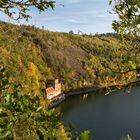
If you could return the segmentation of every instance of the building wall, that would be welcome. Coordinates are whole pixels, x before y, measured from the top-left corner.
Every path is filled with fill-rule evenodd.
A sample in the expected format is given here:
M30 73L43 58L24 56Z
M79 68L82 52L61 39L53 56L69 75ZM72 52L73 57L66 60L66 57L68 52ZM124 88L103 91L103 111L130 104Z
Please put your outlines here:
M55 87L55 91L60 91L61 93L61 83L57 84L56 83L54 89Z
M47 94L47 99L51 100L52 99L57 96L61 94L61 91L54 91L54 92Z
M47 99L49 99L49 100L53 98L54 96L54 92L47 94Z
M51 94L47 94L47 99L51 100L54 96L54 94L50 93Z
M47 93L46 91L47 97L50 101L51 100L57 96L61 94L61 82L60 84L58 79L57 79L53 81L50 81L49 85L50 87L50 83L52 87L53 85L54 91L53 89L51 93Z

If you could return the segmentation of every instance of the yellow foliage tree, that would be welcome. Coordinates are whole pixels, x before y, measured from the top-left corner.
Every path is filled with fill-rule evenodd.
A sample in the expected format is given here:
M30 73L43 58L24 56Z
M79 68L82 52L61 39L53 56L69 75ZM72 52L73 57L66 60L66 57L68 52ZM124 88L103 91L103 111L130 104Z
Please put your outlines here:
M27 93L31 92L32 93L33 93L38 96L43 106L47 105L46 104L45 100L42 95L41 93L40 95L40 82L39 82L41 79L41 75L37 67L34 63L30 62L29 61L27 72L26 70L24 85L24 89L26 92Z

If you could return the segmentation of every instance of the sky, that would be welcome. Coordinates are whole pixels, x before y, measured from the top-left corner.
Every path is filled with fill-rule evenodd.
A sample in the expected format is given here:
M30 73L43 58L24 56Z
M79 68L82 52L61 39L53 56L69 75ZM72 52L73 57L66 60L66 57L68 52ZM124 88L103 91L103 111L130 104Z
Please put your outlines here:
M27 24L34 25L41 28L43 25L45 29L52 31L63 32L68 32L73 29L74 33L76 33L80 30L84 33L90 34L101 33L114 32L112 28L112 21L118 18L117 17L117 16L108 12L111 11L112 7L110 6L108 2L110 0L56 0L56 6L54 10L49 9L45 12L40 14L37 10L33 9L31 9L30 13L32 16L28 23L23 20L19 23L23 24ZM0 20L6 21L14 23L16 22L12 20L2 13L0 11Z

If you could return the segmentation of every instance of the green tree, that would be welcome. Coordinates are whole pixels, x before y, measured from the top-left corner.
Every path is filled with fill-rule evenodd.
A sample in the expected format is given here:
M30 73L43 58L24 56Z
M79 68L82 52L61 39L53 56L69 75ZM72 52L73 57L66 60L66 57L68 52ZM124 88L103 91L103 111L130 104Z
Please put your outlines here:
M111 0L110 1L110 5L112 2L113 1L113 3L115 3L113 8L114 12L118 15L119 20L117 22L116 19L113 23L113 27L115 31L119 33L124 35L125 34L129 35L132 39L132 37L138 37L136 38L140 37L140 25L139 27L140 23L140 1L138 0L113 0L115 1Z
M92 140L92 137L90 135L90 131L86 130L87 131L82 132L77 139L78 140Z
M59 121L58 114L53 111L53 110L48 111L47 112L45 107L41 105L39 97L33 93L30 93L26 94L22 92L22 88L20 84L17 86L11 83L10 82L9 88L7 87L8 83L8 78L6 72L4 68L0 68L0 84L1 82L0 93L0 140L11 139L17 140L18 139L29 140L33 140L37 139L40 140L55 139L62 140L60 139L68 140L67 134L66 134L62 124Z
M7 73L4 67L0 67L0 93L2 93L4 89L5 91L8 87L9 82ZM1 98L1 94L0 96Z
M55 3L55 1L49 0L51 1L41 0L18 0L20 1L16 0L0 0L0 11L1 11L10 17L14 19L18 20L22 18L26 19L27 20L31 17L28 11L31 10L29 9L34 7L37 8L40 12L44 11L49 8L52 8L53 10ZM16 12L14 11L19 10Z
M118 16L118 20L114 20L112 24L113 28L116 32L120 34L123 39L133 46L133 50L134 49L136 53L135 54L135 63L137 63L139 59L140 37L140 0L109 0L110 4L112 4L112 1L114 5L113 10ZM138 62L135 69L131 69L127 72L133 71L140 70L139 64ZM131 51L130 54L131 56Z
M75 31L71 30L70 29L69 34L74 34L74 32Z

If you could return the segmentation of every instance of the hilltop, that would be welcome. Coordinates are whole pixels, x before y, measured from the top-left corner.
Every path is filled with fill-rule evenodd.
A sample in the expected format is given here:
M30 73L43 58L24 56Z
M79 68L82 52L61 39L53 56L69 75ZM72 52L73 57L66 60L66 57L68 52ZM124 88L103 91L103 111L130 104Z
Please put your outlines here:
M83 82L85 82L87 86L106 86L111 83L118 83L118 82L131 80L131 79L136 77L136 74L133 72L121 75L119 72L128 70L137 66L139 55L136 60L135 53L135 49L126 42L122 42L119 37L115 34L92 35L82 35L63 33L55 32L51 32L47 30L42 30L33 26L27 26L21 25L19 26L3 22L0 22L0 65L4 66L9 72L10 77L13 82L22 84L26 92L31 91L38 92L45 87L45 82L50 79L57 77L62 81L63 85L63 91L67 91L71 89L75 89L83 87Z

